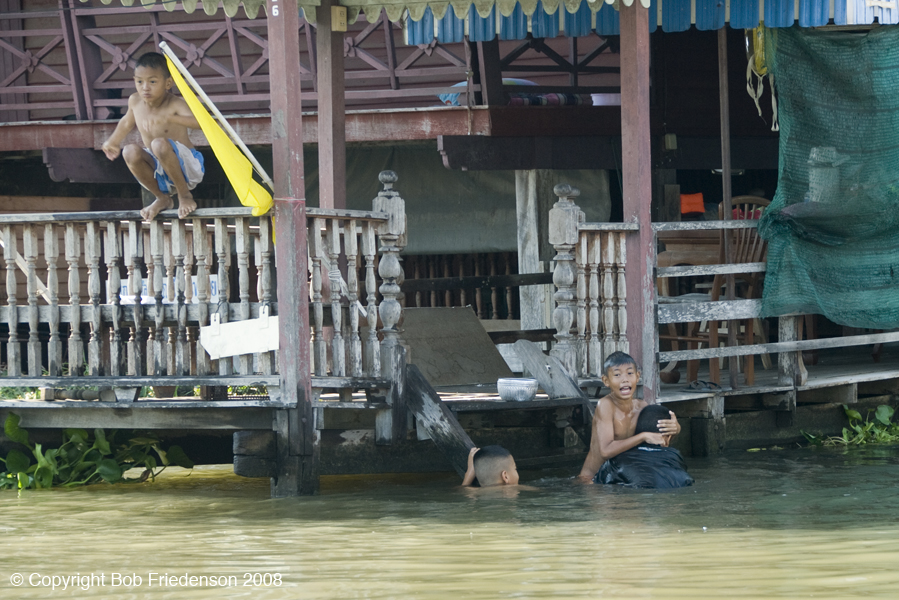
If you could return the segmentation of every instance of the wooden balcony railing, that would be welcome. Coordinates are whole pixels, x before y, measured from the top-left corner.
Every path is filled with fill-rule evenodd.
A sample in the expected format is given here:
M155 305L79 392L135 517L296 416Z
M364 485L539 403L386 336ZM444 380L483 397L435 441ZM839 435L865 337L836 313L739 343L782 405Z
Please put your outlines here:
M276 375L278 363L274 351L213 360L198 342L198 328L208 325L214 313L224 322L256 319L264 308L277 315L276 274L270 218L251 218L250 209L198 209L188 219L178 220L175 211L164 211L157 220L143 224L137 211L57 214L0 215L0 232L5 270L0 293L6 304L0 308L1 361L8 377L21 379L19 385L54 385L50 380L73 381L99 377L153 379L155 385L166 385L166 378L193 378L210 383L214 377ZM310 294L313 363L309 371L317 376L377 378L381 376L379 337L396 337L401 311L397 281L403 278L397 255L405 243L405 218L402 199L388 183L375 201L376 211L309 209L310 287L296 291Z

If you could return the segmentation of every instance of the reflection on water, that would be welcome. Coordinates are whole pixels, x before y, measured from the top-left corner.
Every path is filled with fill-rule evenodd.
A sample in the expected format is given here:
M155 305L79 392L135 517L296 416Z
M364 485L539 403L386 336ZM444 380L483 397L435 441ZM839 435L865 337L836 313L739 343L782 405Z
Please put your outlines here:
M523 472L522 481L539 488L514 495L465 493L451 475L433 475L325 478L318 498L269 500L268 481L236 478L227 466L166 473L153 484L0 494L0 596L4 598L294 598L563 598L580 597L647 598L895 598L899 589L899 448L868 448L853 452L813 449L732 454L722 458L688 460L696 486L671 492L633 491L575 484L564 471ZM102 587L52 589L50 576L105 575ZM232 587L160 585L161 574L211 577ZM111 587L115 574L142 577L139 585ZM12 585L16 573L26 578L22 586Z

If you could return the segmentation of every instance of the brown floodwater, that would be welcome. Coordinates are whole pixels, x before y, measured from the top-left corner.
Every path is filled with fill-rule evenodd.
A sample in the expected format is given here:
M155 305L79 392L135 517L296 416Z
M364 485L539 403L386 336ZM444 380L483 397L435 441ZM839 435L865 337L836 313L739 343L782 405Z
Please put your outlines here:
M227 466L168 471L154 482L138 485L98 485L74 490L0 491L0 598L252 599L397 598L526 598L899 598L899 447L870 447L848 452L830 449L772 450L688 461L696 486L670 492L637 491L575 484L568 470L523 472L521 481L537 488L515 494L464 491L452 475L420 475L324 478L320 497L270 500L268 481L236 478Z

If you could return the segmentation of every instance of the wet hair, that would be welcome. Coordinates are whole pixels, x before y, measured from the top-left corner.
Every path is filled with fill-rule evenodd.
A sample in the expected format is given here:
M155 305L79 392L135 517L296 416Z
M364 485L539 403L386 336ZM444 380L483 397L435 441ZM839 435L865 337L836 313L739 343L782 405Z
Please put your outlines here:
M609 369L616 367L627 365L633 365L635 368L640 369L639 368L634 358L628 354L620 351L616 351L608 356L603 363L603 373L608 374Z
M476 453L473 459L476 477L480 486L483 487L501 484L503 483L502 474L504 470L508 471L510 467L510 461L514 460L510 452L506 449L498 445L490 445L482 448Z
M144 67L158 70L162 72L165 77L170 77L170 74L167 62L165 58L162 54L155 52L147 52L139 57L135 65L135 69L139 67Z
M656 404L649 404L642 409L637 418L635 434L639 434L645 432L659 433L658 425L657 421L670 418L669 410L662 405Z

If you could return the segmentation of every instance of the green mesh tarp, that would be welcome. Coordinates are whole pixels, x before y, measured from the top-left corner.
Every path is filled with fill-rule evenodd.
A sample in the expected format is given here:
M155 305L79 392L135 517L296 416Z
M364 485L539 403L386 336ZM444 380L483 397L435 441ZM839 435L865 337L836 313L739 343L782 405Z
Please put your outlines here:
M770 242L762 310L766 317L798 312L822 314L836 323L856 327L880 329L899 328L899 27L882 27L867 33L846 33L788 29L766 30L766 56L777 92L780 118L779 182L775 198L759 224L760 235Z

